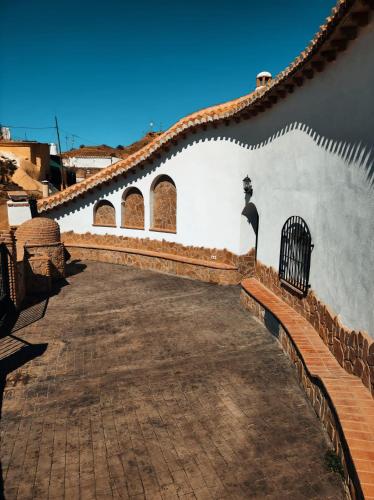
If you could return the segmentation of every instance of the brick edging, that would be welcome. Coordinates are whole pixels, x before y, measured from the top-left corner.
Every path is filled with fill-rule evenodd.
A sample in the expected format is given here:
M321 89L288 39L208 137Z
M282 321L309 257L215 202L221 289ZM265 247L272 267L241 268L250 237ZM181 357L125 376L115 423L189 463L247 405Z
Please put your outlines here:
M304 297L297 296L283 286L279 279L278 273L275 269L257 261L252 276L303 317L318 333L323 342L348 374L352 374L358 377L368 389L374 398L374 341L365 331L355 331L343 325L340 319L312 290Z
M355 465L346 435L339 417L338 410L334 402L334 397L331 393L321 377L316 373L312 373L289 329L268 304L254 293L242 283L241 300L244 307L253 313L265 324L265 310L276 318L280 325L279 341L283 349L287 354L296 368L299 381L303 387L316 413L321 420L333 444L336 453L340 456L344 469L346 492L349 498L361 500L365 498L360 479L360 474ZM350 379L357 383L352 376L347 374L340 377L341 384L348 384ZM344 373L338 363L334 360L338 370ZM330 378L334 381L332 368ZM300 322L306 321L301 316ZM319 338L316 331L315 336ZM291 307L284 304L287 308Z

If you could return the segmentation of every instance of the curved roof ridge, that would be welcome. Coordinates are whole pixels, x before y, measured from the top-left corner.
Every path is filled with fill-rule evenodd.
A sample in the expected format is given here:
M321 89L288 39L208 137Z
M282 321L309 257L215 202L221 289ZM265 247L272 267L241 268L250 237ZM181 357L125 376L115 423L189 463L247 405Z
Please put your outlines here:
M168 143L176 143L178 136L184 136L189 131L196 132L197 127L206 127L211 123L215 123L232 119L240 120L254 116L275 104L279 97L283 97L302 84L305 79L312 78L314 73L322 71L325 64L335 59L337 53L345 48L349 40L355 39L355 30L366 22L361 19L366 16L368 21L368 14L373 5L372 0L338 0L330 15L308 45L290 64L265 86L241 97L196 111L180 119L167 130L133 154L107 167L80 183L38 201L39 212L49 210L73 199L103 183L107 182L146 161L152 161L152 156L167 148ZM334 39L336 29L349 13L353 14L344 31L340 30L338 37ZM320 55L318 51L326 45L325 50Z

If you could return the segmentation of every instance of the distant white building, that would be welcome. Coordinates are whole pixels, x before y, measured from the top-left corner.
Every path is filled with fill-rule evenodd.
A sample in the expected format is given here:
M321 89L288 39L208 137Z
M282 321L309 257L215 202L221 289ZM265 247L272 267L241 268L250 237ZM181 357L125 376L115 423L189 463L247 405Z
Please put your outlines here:
M57 145L54 143L50 143L49 146L50 151L50 155L56 155L58 154Z
M69 169L75 171L76 175L76 181L80 182L95 173L100 169L107 167L122 159L117 157L109 150L105 150L93 148L82 148L67 152L62 154L63 165Z
M0 139L8 141L11 139L11 135L10 130L8 127L0 126Z

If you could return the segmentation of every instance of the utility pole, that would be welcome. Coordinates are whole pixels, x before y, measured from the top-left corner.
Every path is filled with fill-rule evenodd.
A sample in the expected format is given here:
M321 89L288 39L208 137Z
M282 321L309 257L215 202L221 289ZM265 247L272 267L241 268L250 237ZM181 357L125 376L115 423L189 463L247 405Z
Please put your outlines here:
M59 130L58 125L57 116L55 116L55 126L57 135L59 151L60 160L60 164L61 182L61 190L65 189L65 183L63 166L61 154L61 147Z
M72 134L71 139L71 145L72 149L74 149L75 139L76 138L80 137L75 134Z

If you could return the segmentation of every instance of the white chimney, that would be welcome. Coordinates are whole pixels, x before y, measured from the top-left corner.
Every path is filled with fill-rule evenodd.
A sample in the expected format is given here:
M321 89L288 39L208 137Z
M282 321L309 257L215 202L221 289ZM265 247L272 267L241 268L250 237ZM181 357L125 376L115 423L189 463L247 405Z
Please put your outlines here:
M272 78L271 72L263 71L259 73L256 78L256 89L260 88L267 85L269 83Z
M49 196L49 184L47 180L43 180L42 183L42 194L43 198L45 198Z

